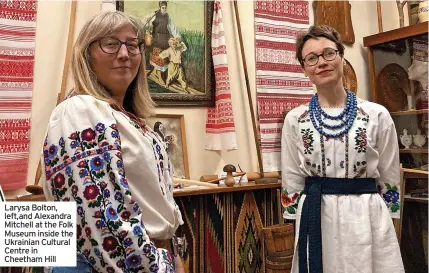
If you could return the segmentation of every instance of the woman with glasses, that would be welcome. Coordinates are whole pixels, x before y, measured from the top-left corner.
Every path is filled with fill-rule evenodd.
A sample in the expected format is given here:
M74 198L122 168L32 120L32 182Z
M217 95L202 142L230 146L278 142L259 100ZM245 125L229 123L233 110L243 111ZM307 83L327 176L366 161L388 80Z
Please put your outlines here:
M52 273L93 272L105 273L122 272L184 272L182 263L177 253L177 246L174 233L183 222L180 211L173 198L171 165L163 142L158 135L145 125L144 119L153 113L154 105L148 91L143 50L142 27L140 20L117 11L103 13L93 18L83 27L75 44L72 59L72 68L75 87L73 93L55 108L49 120L48 131L44 146L43 157L45 175L44 192L49 201L75 201L77 206L77 267L55 267L50 269Z
M398 218L400 213L399 192L400 178L398 144L395 126L388 112L383 106L357 98L353 93L343 87L342 81L344 56L344 47L337 31L327 26L311 26L307 32L298 36L296 42L296 56L305 74L315 86L317 91L308 104L300 106L287 113L282 132L282 146L281 153L282 167L283 199L288 200L283 217L287 219L296 219L296 244L292 268L292 273L347 273L351 272L374 273L403 273L404 269L392 218Z

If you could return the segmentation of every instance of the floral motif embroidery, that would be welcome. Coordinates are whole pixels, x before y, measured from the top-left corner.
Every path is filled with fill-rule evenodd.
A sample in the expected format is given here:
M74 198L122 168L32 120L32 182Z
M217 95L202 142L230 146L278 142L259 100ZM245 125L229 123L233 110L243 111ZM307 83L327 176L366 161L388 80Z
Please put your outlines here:
M137 124L137 123L130 119L129 121L131 125L132 124L136 129L141 129L140 125Z
M141 272L148 265L149 272L158 272L161 261L169 271L173 270L173 260L170 254L162 250L157 253L164 259L157 258L155 247L143 231L145 227L141 221L141 210L139 206L132 198L126 178L120 147L119 132L115 123L109 126L99 123L93 128L87 128L82 131L74 131L66 140L62 136L58 141L58 145L48 143L48 136L45 141L44 152L47 179L51 182L52 193L57 201L68 201L73 198L77 205L77 213L80 219L77 225L77 248L95 268L103 268L108 272L115 272L115 269L106 263L106 255L116 261L116 266L125 272ZM100 234L101 238L97 241L91 236L95 233ZM66 151L66 146L70 147L73 155L69 156ZM134 249L140 249L144 255L136 253Z
M360 106L357 110L357 115L356 119L359 120L360 120L364 121L365 125L369 120L369 116Z
M349 176L349 134L346 134L345 137L345 161L343 163L343 167L341 168L345 168L345 178L348 178ZM344 165L345 162L345 167ZM341 163L340 164L341 166Z
M358 178L363 176L362 175L366 172L366 161L357 161L353 166L354 178Z
M309 110L306 110L298 119L298 121L299 123L303 123L310 122Z
M161 147L159 143L154 139L153 138L154 155L157 161L157 167L158 171L159 183L161 183L161 175L164 175L164 157L161 151ZM165 194L163 187L161 185L161 191L164 196Z
M354 132L356 132L355 141L355 151L356 149L358 153L365 153L366 151L367 139L366 128L358 127L358 129Z
M313 143L314 143L313 135L313 131L311 129L307 128L308 129L301 129L302 138L304 147L304 153L307 154L312 154L312 151L314 151Z
M387 191L382 195L387 205L393 213L397 212L400 208L399 195L398 189L395 184L393 186L387 183L385 183L385 185L387 189Z
M319 164L311 163L310 161L306 161L306 164L308 168L309 168L312 175L313 176L321 176L322 172L322 166Z
M298 207L299 201L303 193L302 191L300 192L289 194L288 191L284 188L282 188L281 201L283 212L286 211L288 215L295 215Z

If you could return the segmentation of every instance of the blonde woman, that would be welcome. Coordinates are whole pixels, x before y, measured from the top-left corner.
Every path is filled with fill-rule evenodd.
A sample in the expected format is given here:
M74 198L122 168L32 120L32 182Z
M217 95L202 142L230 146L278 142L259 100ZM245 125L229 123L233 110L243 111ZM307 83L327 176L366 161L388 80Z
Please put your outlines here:
M144 123L144 119L153 113L154 104L148 91L143 50L143 33L140 20L117 11L99 14L87 23L81 31L74 48L72 59L72 68L76 90L63 102L57 106L50 117L47 136L44 145L44 166L45 176L44 191L48 200L61 201L75 201L77 205L77 267L52 268L52 273L75 272L184 272L180 258L176 255L175 230L183 223L181 214L173 198L172 188L171 167L163 141Z

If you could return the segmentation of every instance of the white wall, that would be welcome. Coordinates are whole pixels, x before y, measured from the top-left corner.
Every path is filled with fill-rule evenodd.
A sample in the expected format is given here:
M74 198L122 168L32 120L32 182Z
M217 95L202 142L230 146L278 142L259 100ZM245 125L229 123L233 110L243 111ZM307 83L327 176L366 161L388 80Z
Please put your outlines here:
M190 172L191 179L197 179L204 174L214 174L220 171L225 164L238 164L246 171L257 171L258 167L245 83L232 1L225 1L222 5L227 46L233 105L237 135L238 150L217 152L204 150L206 108L159 108L158 113L185 114L185 120ZM70 1L39 1L38 6L36 36L36 54L33 99L33 107L30 140L30 157L27 184L33 184L46 127L49 116L56 104L57 93L60 89L62 72L64 63L70 8ZM352 18L356 41L354 45L347 46L345 56L353 66L358 78L358 96L365 99L369 99L369 84L366 49L363 48L363 37L378 33L376 6L375 2L369 1L351 1ZM241 25L251 90L254 98L256 93L255 88L254 26L253 1L240 1L238 4L240 13ZM95 1L78 1L76 22L75 37L86 20L100 12L101 0ZM383 26L385 31L399 27L396 5L394 1L382 1L383 17ZM313 23L313 12L310 4L310 23ZM8 197L24 191L5 193Z

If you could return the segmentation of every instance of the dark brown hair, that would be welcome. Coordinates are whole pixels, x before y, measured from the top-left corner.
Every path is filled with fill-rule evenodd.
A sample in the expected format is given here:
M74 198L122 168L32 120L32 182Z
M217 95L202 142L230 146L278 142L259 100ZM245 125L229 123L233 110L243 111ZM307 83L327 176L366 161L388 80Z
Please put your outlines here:
M302 54L302 50L306 42L310 39L317 39L321 37L325 38L335 43L339 52L339 56L343 57L345 48L341 40L340 34L333 28L329 26L325 25L319 25L317 26L311 26L306 33L304 32L298 35L296 39L296 57L301 65L301 66L305 66L304 65Z

